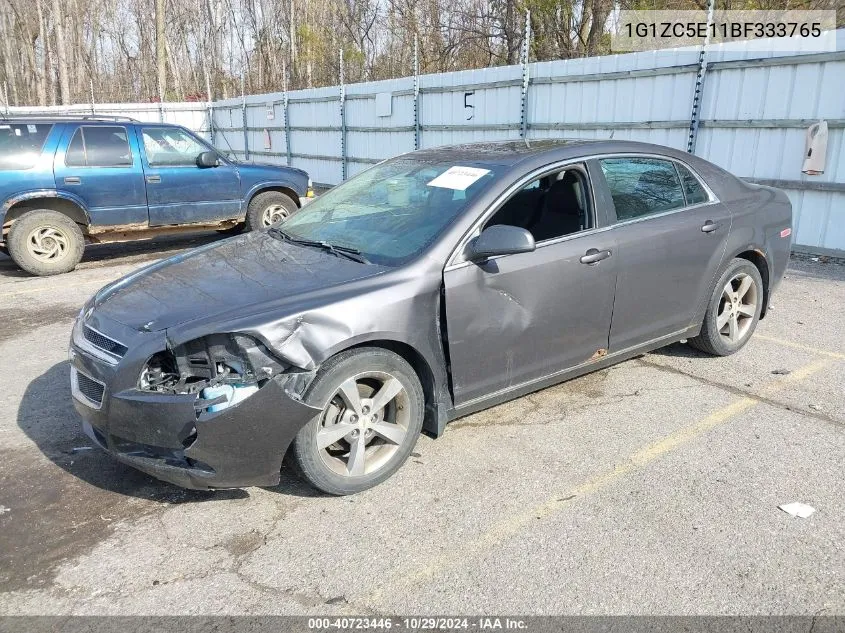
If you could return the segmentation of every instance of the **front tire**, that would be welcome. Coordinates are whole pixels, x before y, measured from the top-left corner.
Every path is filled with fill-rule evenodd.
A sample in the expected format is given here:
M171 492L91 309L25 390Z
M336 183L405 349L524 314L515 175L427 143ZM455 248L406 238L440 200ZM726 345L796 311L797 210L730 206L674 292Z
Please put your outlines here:
M10 256L19 267L33 275L44 276L59 274L73 270L82 258L85 246L84 237L80 228L72 219L58 212L46 209L28 212L13 222L7 237L7 244Z
M305 480L317 489L332 495L347 495L363 491L384 481L400 468L413 449L422 428L424 412L424 395L419 379L411 366L401 356L381 348L366 347L342 352L325 363L309 389L305 399L310 405L322 407L322 411L300 430L292 445L292 455L295 465Z
M696 337L689 340L690 345L707 353L718 356L727 356L740 350L748 341L756 328L762 309L764 298L763 285L760 273L754 264L745 259L735 258L728 265L720 277L706 311L700 334Z
M251 231L266 228L289 217L299 209L296 203L290 196L278 191L267 191L258 194L249 202L246 218L246 230Z

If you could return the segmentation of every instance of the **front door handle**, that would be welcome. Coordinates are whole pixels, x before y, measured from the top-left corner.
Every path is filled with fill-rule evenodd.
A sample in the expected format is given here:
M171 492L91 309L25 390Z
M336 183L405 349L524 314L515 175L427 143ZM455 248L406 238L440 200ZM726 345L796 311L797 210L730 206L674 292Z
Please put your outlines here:
M606 250L599 251L598 249L592 248L587 250L585 254L580 259L580 263L585 264L592 265L612 256L612 251Z
M721 227L721 223L715 223L711 220L707 220L701 228L701 232L709 233L713 232L717 230Z
M160 183L161 179L160 175L149 175L147 176L146 177L146 182L151 184Z
M64 177L64 183L68 185L76 185L81 184L81 179L80 177L72 176L67 176L69 177Z

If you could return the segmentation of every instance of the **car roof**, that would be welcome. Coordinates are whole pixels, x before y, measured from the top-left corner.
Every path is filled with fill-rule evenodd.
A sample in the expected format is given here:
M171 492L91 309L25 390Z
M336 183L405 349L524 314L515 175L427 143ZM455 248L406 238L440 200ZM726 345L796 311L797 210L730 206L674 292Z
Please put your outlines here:
M624 153L639 153L656 154L675 158L688 157L687 153L669 147L633 141L605 139L562 139L545 139L513 140L452 145L420 150L404 155L428 162L470 162L480 164L514 166L526 160L541 157L547 158L549 162L603 154Z
M182 127L172 123L140 121L128 117L89 116L91 115L67 116L31 116L17 115L7 116L0 115L0 124L15 125L34 123L41 124L72 123L71 124L83 123L86 125L119 125L136 124L153 125L157 127Z

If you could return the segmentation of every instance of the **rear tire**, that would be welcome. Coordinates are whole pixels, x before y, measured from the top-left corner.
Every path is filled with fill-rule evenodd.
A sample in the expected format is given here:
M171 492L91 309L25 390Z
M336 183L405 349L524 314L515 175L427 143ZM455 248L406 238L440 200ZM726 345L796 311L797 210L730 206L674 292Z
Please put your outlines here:
M55 275L73 270L82 258L85 246L84 236L79 226L70 218L56 211L45 209L28 212L13 222L7 237L7 244L10 256L17 265L25 271L38 276Z
M299 209L296 203L290 196L278 191L268 191L260 193L253 197L248 206L248 211L246 217L246 229L250 231L266 228L289 217Z
M332 495L348 495L368 489L386 480L402 466L413 449L422 428L424 412L424 393L414 369L400 356L383 348L365 347L342 352L325 363L309 388L305 400L313 406L321 407L322 411L302 428L293 442L291 455L295 466L305 480L317 489Z
M739 351L748 341L753 333L759 320L764 300L763 283L759 271L754 264L745 259L735 258L728 265L718 280L706 312L700 334L696 337L689 340L690 345L702 351L717 356L727 356Z

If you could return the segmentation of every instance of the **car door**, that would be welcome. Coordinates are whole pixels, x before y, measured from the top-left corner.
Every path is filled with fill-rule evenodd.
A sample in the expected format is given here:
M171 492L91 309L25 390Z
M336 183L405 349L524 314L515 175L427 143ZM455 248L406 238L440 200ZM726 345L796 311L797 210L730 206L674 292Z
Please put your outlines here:
M198 167L197 158L200 153L213 150L188 132L178 127L149 125L138 127L139 141L142 151L150 218L150 224L154 226L213 222L236 218L242 216L240 182L237 169L233 164L221 158L215 167Z
M502 224L522 226L535 235L536 251L502 256L479 263L457 260L444 270L446 327L455 401L457 407L465 406L494 393L504 392L605 355L608 344L616 276L613 237L600 217L597 221L587 173L582 165L570 165L557 171L530 177L531 182L491 209L481 227ZM580 195L567 191L566 179L572 182L575 176L580 182Z
M730 209L719 202L703 181L685 164L668 158L652 156L616 156L599 159L590 165L596 183L608 188L613 209L608 211L613 219L619 270L609 348L611 353L631 348L653 340L677 334L689 327L707 293L722 261L731 225Z
M143 171L134 137L126 125L93 124L67 125L54 159L54 176L56 189L82 201L87 208L92 225L103 226L143 224L149 221Z

